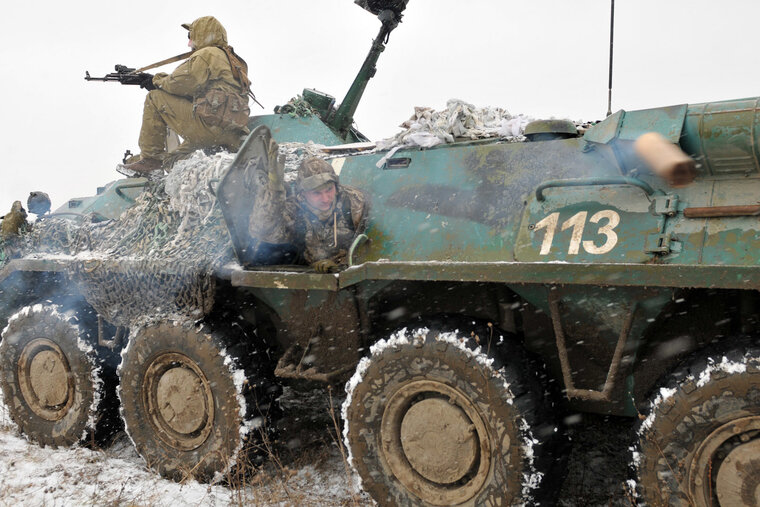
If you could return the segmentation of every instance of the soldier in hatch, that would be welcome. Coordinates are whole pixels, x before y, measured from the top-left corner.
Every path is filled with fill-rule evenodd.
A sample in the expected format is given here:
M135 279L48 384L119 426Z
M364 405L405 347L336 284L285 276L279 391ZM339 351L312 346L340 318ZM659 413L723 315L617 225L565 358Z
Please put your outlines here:
M340 183L338 177L330 164L322 159L314 157L303 160L298 169L294 193L287 198L282 183L282 165L270 162L275 168L271 167L266 190L258 192L255 208L249 223L250 236L272 244L293 244L306 262L318 272L334 272L347 264L347 252L356 236L365 231L368 207L366 198L361 190ZM276 160L276 143L272 142L274 153L270 147L270 161Z
M237 55L228 44L226 30L217 19L211 16L206 16L181 26L188 30L189 45L194 51L190 57L170 74L161 73L148 77L140 86L149 90L144 106L142 125L138 143L141 150L139 161L119 166L119 171L129 175L147 175L162 168L162 163L166 155L167 127L171 128L185 140L179 149L191 151L202 147L219 146L234 151L238 150L244 136L248 133L247 124L249 115L248 96L250 88L245 61Z

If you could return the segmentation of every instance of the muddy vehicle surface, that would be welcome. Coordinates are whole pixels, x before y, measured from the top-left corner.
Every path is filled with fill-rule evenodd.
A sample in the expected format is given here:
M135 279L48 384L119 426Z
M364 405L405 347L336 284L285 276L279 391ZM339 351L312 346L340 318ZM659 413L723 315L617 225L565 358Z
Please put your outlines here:
M554 120L533 125L518 139L461 139L429 148L372 149L352 126L352 117L386 39L399 20L406 1L357 2L380 18L382 28L353 86L339 108L328 94L305 89L310 116L291 112L251 118L252 133L236 155L219 154L193 173L193 160L158 183L137 179L113 181L93 197L74 199L37 225L29 238L5 244L0 267L0 387L13 419L29 438L43 445L72 445L108 435L122 422L146 463L167 477L210 479L232 473L256 457L270 434L282 385L305 383L344 385L343 438L364 487L380 505L499 505L551 503L562 476L567 415L582 412L629 417L634 445L618 450L629 454L639 500L650 505L746 505L758 501L760 410L760 347L757 340L760 263L758 98L619 112L582 131ZM362 189L371 199L367 232L354 238L347 269L320 275L303 266L270 265L258 253L259 241L248 234L248 220L257 195L257 174L269 170L269 142L317 141L343 183Z

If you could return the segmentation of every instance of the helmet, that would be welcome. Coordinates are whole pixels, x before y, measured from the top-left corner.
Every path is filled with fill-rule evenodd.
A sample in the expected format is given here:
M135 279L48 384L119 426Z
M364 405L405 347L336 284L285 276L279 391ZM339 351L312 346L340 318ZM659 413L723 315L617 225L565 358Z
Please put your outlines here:
M298 168L296 182L299 191L307 191L314 190L327 183L333 182L337 185L339 180L331 164L318 157L310 157L302 161Z

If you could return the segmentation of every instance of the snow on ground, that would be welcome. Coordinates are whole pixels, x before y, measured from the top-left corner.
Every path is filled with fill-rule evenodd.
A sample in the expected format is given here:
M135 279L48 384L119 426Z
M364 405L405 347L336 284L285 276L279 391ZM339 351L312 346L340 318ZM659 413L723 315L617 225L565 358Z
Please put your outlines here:
M352 484L359 483L353 476L349 478L338 449L333 446L326 446L291 464L271 463L259 474L247 479L245 488L233 489L220 485L207 485L191 481L181 484L166 480L148 469L134 449L126 435L120 434L109 448L102 450L92 450L80 447L68 449L42 448L25 440L13 426L0 396L0 507L17 505L54 507L91 505L138 506L217 506L240 505L277 506L361 506L374 504L365 494L358 492Z
M180 484L165 480L147 468L123 432L108 449L94 451L86 448L62 449L41 448L27 441L14 429L0 395L0 507L20 505L38 507L99 506L103 505L132 507L163 506L209 506L220 507L246 505L288 507L293 506L316 507L361 507L375 505L367 494L357 490L358 479L348 472L333 437L334 424L325 409L324 390L298 393L286 389L281 401L281 407L289 413L281 433L291 436L280 455L273 459L261 473L247 479L245 487L234 489L219 485L207 485L191 482ZM630 419L578 414L568 421L570 446L568 450L567 474L555 505L569 507L578 505L628 507L635 504L625 485L628 474L628 456L624 451L629 444Z

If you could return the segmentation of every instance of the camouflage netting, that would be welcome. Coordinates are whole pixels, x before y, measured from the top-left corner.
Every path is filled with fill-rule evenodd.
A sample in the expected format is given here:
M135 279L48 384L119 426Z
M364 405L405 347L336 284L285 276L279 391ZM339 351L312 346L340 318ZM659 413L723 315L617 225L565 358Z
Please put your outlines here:
M478 107L458 99L449 99L444 110L437 111L427 107L416 107L413 115L407 120L399 125L403 130L392 137L381 140L376 143L376 151L389 151L386 155L376 163L379 168L398 150L411 147L429 148L437 145L464 140L472 140L492 138L507 142L521 142L526 140L524 135L525 127L535 119L522 114L514 115L499 107ZM592 124L575 120L576 127L582 132Z
M460 139L478 139L496 137L517 141L523 140L524 127L533 119L523 115L512 115L504 109L493 107L478 107L457 99L449 99L445 110L437 111L427 107L416 107L413 115L399 126L405 129L392 137L378 142L378 149L388 149L398 146L413 146L430 147L444 143L450 143Z
M234 159L234 154L222 152L209 156L197 150L188 158L178 162L164 180L149 183L133 205L116 220L96 222L52 216L36 222L30 232L0 245L0 268L12 258L18 257L66 260L68 274L92 306L108 321L117 325L128 326L147 319L170 316L198 319L209 313L214 302L215 280L214 273L235 258L221 211L209 186ZM293 176L300 161L307 156L324 156L320 144L284 143L279 150L286 158L286 176Z
M319 117L321 116L317 110L299 94L295 97L291 98L288 103L282 106L276 106L274 110L275 114L288 114L292 117L306 117L315 116Z
M220 175L222 171L233 159L233 155L223 152L209 157L198 151L188 159L178 163L170 174L162 181L149 184L133 206L124 212L118 220L96 223L89 221L76 222L62 217L52 217L36 222L31 233L25 235L19 247L21 254L31 258L52 258L64 256L73 262L67 264L67 272L91 305L112 324L128 326L142 318L167 314L198 318L209 312L213 303L215 285L213 273L233 258L230 242L220 209L209 189L209 182Z
M311 157L316 157L327 158L326 152L322 151L326 146L320 144L316 144L311 141L306 144L297 142L283 143L279 144L279 154L285 156L285 166L284 170L285 176L285 180L289 182L295 180L298 167L303 159Z
M427 107L416 107L413 115L399 126L405 129L392 137L377 142L377 150L391 150L376 164L380 167L401 148L416 147L429 148L440 144L449 143L464 139L500 138L514 143L526 139L523 135L525 127L532 119L523 115L514 116L504 109L492 107L478 107L457 99L449 99L445 110L437 111Z

